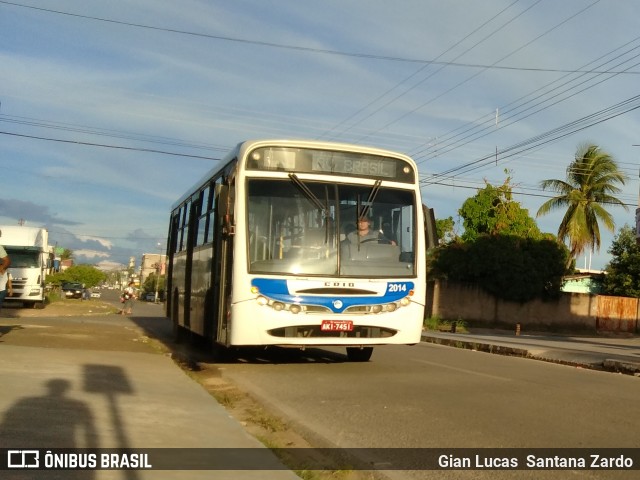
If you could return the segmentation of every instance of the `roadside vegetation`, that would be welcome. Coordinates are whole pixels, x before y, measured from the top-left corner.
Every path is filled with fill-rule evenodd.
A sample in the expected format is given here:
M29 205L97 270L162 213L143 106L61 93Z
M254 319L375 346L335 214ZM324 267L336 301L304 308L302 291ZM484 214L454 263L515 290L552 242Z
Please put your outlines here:
M568 164L566 180L552 179L541 181L541 187L558 194L542 204L537 213L538 217L559 209L566 209L556 234L541 232L534 218L514 199L511 172L505 170L506 178L502 185L493 185L485 181L485 186L465 201L459 210L459 224L451 217L436 220L436 227L440 244L428 252L429 278L437 280L449 280L464 284L476 285L497 298L508 301L525 302L535 299L552 299L560 295L564 277L575 272L576 257L588 251L599 251L601 244L601 227L615 232L615 224L609 209L621 206L626 207L615 195L620 192L627 178L613 157L596 145L587 144L578 146L573 160ZM621 229L609 251L614 259L606 267L605 294L640 297L640 248L635 243L634 232L625 226Z
M569 251L553 234L542 233L528 211L513 199L511 180L509 175L503 184L497 187L488 183L473 196L465 201L459 212L465 232L459 236L452 231L453 227L450 217L437 225L442 243L429 254L430 277L434 279L451 280L461 283L478 285L489 293L500 299L523 302L536 298L553 298L559 294L563 277L568 271L566 267Z
M611 296L640 297L640 247L636 239L636 230L628 225L624 225L619 231L608 251L612 255L612 259L607 268L607 273L604 280L604 293Z
M428 330L458 333L468 333L468 322L460 318L454 320L442 319L438 314L425 319L424 324L424 328Z
M63 271L48 275L45 281L48 286L58 287L67 282L79 283L85 285L86 288L92 288L104 282L107 278L106 274L92 265L81 264L81 265L72 266Z

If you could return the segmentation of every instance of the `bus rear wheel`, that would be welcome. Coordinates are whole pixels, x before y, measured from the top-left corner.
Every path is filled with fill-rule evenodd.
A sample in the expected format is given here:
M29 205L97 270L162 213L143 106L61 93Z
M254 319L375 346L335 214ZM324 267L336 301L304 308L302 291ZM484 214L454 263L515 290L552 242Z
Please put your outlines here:
M347 357L349 361L354 362L365 362L369 361L372 355L373 351L373 347L347 347Z

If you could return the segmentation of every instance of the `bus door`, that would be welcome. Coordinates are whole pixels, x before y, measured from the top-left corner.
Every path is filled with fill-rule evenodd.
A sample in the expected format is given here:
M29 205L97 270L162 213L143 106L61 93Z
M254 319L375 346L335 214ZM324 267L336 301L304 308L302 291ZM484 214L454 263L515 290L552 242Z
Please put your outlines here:
M173 321L174 335L178 340L182 334L182 327L189 330L189 288L191 268L189 264L192 257L193 248L191 244L191 200L189 200L177 211L172 220L170 239L170 263L168 291L171 299L166 309Z
M208 316L212 321L212 335L215 342L229 346L230 330L231 325L229 321L231 297L232 263L233 257L233 237L235 233L233 210L235 191L234 183L229 185L217 184L215 188L216 220L215 243L213 263L212 295L213 293L212 310Z
M167 261L166 282L166 316L172 319L172 320L177 326L178 322L178 316L176 306L177 298L174 298L174 294L173 294L176 282L174 280L175 269L174 268L175 257L178 250L179 222L179 213L173 213L170 223L170 227L168 235L168 247L167 251L168 255Z
M190 202L190 207L188 211L188 225L186 243L186 257L184 277L184 293L182 297L184 299L182 307L182 318L184 327L191 330L191 301L192 281L193 257L196 233L198 217L198 209L196 203L197 199Z

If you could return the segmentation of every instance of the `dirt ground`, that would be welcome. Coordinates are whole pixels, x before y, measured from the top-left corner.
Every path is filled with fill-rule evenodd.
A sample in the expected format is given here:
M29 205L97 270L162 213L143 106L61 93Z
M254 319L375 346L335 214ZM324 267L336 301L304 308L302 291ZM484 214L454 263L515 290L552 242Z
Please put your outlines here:
M223 377L218 366L208 354L183 344L176 344L166 339L156 338L140 326L127 322L119 322L118 308L106 302L94 299L88 301L64 300L47 305L44 309L17 308L5 305L0 315L0 342L11 345L125 351L162 354L170 356L188 375L203 386L248 432L271 449L308 449L310 458L322 460L314 446L286 420L269 411L249 394ZM322 471L316 470L294 470L301 478L309 480L370 480L382 477L372 472L351 470L347 467L343 470ZM92 321L96 316L113 316L114 322ZM305 462L299 458L294 461L297 467ZM284 464L292 465L288 458L281 458ZM73 321L64 321L64 317L74 317Z
M28 318L51 317L60 317L106 315L108 314L117 313L118 309L110 304L97 299L85 300L68 300L64 299L46 305L44 309L32 308L24 308L10 301L5 301L0 316L0 318Z

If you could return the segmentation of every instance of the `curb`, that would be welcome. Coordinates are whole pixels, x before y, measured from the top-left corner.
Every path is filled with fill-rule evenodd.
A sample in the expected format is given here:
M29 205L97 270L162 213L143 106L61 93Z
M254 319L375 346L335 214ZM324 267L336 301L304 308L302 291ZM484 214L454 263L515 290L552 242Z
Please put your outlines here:
M529 351L525 349L504 346L463 339L455 339L431 337L422 335L422 341L435 344L484 352L509 356L528 357L530 356Z
M610 371L617 373L621 373L635 376L640 378L640 363L637 363L625 361L621 361L609 359L607 359L603 362L603 366L605 370Z
M447 346L495 354L525 358L581 368L632 375L640 378L640 363L613 359L608 359L593 361L568 360L550 356L548 351L543 354L531 351L525 348L518 348L471 340L432 337L427 335L422 335L422 341L439 345Z

